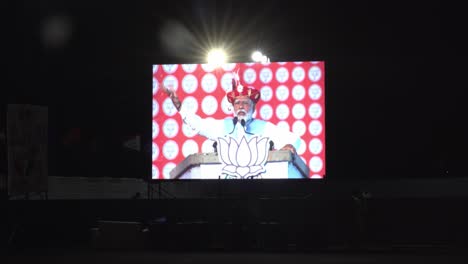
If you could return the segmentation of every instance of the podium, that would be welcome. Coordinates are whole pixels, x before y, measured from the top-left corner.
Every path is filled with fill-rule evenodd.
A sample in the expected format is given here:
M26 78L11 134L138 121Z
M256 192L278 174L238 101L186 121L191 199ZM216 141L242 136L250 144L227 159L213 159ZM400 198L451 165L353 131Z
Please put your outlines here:
M188 156L170 172L170 179L219 179L223 165L219 160L217 153L196 153ZM309 177L309 168L300 157L288 150L276 150L272 151L269 151L267 161L265 165L266 172L262 174L261 179L288 179L295 178L297 179Z

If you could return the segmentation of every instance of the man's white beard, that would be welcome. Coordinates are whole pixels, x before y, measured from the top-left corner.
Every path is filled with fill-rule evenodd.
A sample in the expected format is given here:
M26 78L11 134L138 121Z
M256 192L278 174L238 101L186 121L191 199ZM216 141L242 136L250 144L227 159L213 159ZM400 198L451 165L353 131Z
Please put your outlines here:
M242 120L244 120L246 122L252 119L253 111L249 111L248 114L244 109L243 111L242 109L237 111L236 116L237 116L239 121ZM239 112L240 113L243 112L246 114L244 115L239 116Z

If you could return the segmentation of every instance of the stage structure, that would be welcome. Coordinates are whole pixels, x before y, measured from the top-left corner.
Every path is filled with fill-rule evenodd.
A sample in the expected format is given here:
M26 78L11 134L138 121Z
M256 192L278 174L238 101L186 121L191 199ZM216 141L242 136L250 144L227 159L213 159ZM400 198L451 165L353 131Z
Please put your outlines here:
M44 106L21 104L8 104L7 115L7 142L8 164L8 194L12 196L19 195L24 195L28 196L29 193L45 193L47 196L48 183L48 108Z
M225 175L223 172L223 167L224 165L220 160L218 153L198 153L196 154L191 154L175 167L170 173L171 179L220 179L229 178L236 179L237 177ZM287 150L278 150L276 151L269 151L267 160L265 164L265 172L259 174L247 177L247 178L258 179L275 179L308 178L309 172L309 168L299 156Z

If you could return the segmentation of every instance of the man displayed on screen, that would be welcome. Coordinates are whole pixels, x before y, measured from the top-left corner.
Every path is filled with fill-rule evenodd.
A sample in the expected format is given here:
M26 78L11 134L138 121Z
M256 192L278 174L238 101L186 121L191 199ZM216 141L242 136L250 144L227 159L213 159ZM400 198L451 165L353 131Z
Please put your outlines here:
M178 111L185 124L202 136L215 141L219 138L229 136L239 141L244 137L248 139L254 136L269 137L269 149L272 150L278 149L283 150L289 150L295 154L301 143L301 139L296 134L277 126L270 122L254 118L253 115L255 111L256 104L260 98L260 92L253 87L242 85L239 80L232 78L232 90L226 93L228 101L232 104L234 116L223 119L204 119L194 113L188 111L184 108L174 90L169 87L162 85L162 89L171 99L174 106Z
M298 61L294 62L252 63L229 63L218 66L207 64L152 64L152 168L151 179L222 179L227 177L218 177L225 172L233 173L236 179L245 179L251 177L266 179L282 179L323 178L325 171L325 73L324 61Z

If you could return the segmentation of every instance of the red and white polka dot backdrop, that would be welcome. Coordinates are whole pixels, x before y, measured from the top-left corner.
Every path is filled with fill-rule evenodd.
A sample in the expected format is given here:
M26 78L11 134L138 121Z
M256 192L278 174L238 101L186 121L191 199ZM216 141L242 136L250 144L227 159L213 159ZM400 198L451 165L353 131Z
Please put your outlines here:
M278 62L265 64L255 63L233 63L224 65L220 68L215 68L207 64L187 64L153 65L153 105L152 140L152 179L169 179L169 172L180 162L190 154L203 152L213 152L212 141L195 134L184 125L168 97L160 88L159 83L163 83L168 87L173 87L185 107L195 112L203 118L223 119L227 116L232 116L232 107L226 99L226 91L231 91L231 81L234 72L238 72L242 83L260 90L261 98L256 107L255 117L282 126L299 135L303 141L298 153L310 169L310 178L322 178L325 174L325 79L324 62L320 61L315 62Z

